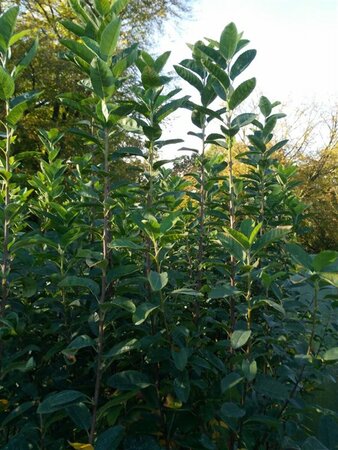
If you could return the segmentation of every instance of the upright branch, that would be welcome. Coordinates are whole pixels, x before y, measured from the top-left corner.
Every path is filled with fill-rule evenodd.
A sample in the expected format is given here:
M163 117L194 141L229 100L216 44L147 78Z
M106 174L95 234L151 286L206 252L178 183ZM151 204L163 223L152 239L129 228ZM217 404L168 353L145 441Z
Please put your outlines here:
M71 0L70 4L80 23L74 23L67 20L61 22L65 28L76 35L74 39L62 39L61 43L69 50L65 57L73 62L83 73L88 80L88 93L92 99L91 104L93 108L83 106L78 96L66 95L61 99L63 103L78 110L89 119L89 129L84 132L91 136L97 129L97 134L92 137L97 146L101 158L100 165L103 173L101 178L103 189L99 192L100 202L102 209L102 226L101 230L102 260L99 265L101 269L101 290L98 300L98 319L97 355L92 417L89 443L93 444L97 429L97 411L100 400L103 369L103 359L105 320L104 308L110 288L107 278L107 273L112 264L110 256L111 251L109 245L111 237L110 174L110 160L111 156L110 141L110 136L123 128L123 116L130 111L126 108L121 108L113 102L113 96L122 85L125 79L125 72L136 60L138 52L135 45L119 52L118 47L121 25L119 15L127 5L127 1L122 2L110 1L97 1L94 5L90 5L84 0Z
M15 215L11 212L12 206L12 202L17 208L22 203L23 199L24 190L20 191L17 190L12 180L14 171L18 164L12 154L12 144L14 140L16 127L18 123L29 106L39 94L35 91L24 93L15 98L16 80L29 64L35 55L37 48L37 42L36 40L20 60L16 63L11 60L13 51L12 47L20 42L23 36L19 33L15 33L15 30L19 8L13 7L5 11L0 17L0 104L3 103L4 115L0 123L3 129L3 132L5 144L1 148L4 156L0 158L1 175L2 179L1 186L2 190L1 195L3 202L3 228L2 251L1 274L2 296L0 306L0 317L4 316L6 306L9 300L9 276L11 268L11 257L9 248L11 241L15 240L17 236L12 236L12 228L19 219L15 219ZM8 70L11 65L11 72Z

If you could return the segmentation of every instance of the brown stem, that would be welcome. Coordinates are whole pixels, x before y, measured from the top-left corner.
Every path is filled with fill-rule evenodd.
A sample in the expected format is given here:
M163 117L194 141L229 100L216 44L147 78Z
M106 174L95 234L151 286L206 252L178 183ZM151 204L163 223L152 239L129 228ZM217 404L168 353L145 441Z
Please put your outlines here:
M230 228L233 229L235 228L235 197L234 186L233 163L233 139L228 137L228 147L229 155L228 159L229 175L228 181L229 185L229 214ZM231 287L235 287L236 260L232 254L230 257L230 283ZM230 316L231 330L234 330L236 322L235 307L235 298L232 296L230 299ZM228 122L229 124L231 120L229 116Z
M197 262L198 266L197 271L197 290L201 289L202 285L202 266L204 259L205 237L205 205L206 201L205 178L205 168L204 164L205 148L205 134L206 126L204 122L202 130L202 142L201 165L200 195L199 225L199 234L198 247ZM195 320L198 320L200 312L199 303L196 299L195 306Z
M6 176L5 183L4 216L3 233L3 247L2 252L3 254L1 267L2 283L2 297L0 307L0 317L4 316L5 309L8 302L8 272L10 267L9 254L9 249L8 249L10 233L10 225L8 217L8 208L10 204L10 191L9 180ZM10 159L11 145L11 140L13 131L6 126L6 141L5 164L5 170L9 175L11 171ZM6 115L8 115L9 109L9 104L10 103L6 102Z
M307 355L310 355L314 353L313 348L313 343L315 335L316 323L317 318L318 302L318 292L319 288L318 285L318 281L315 282L314 293L314 304L312 316L312 322L311 333L310 337L307 351Z
M97 352L97 363L95 383L93 405L91 428L89 438L89 443L93 444L96 431L97 413L101 388L101 381L103 368L102 366L104 339L104 317L103 306L105 302L108 285L107 283L106 268L102 268L101 287L101 293L99 301L99 309L98 313L99 317L98 343ZM109 189L109 129L105 127L104 144L104 170L105 174L104 179L103 206L103 236L102 240L103 258L107 265L109 264L109 209L108 205Z

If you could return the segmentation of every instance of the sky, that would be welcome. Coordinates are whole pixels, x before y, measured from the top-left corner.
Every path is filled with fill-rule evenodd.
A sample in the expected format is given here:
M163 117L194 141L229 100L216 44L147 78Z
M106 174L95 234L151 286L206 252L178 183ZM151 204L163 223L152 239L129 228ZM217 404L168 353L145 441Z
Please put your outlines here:
M185 43L193 43L202 38L207 37L219 40L221 32L229 22L234 22L239 30L244 32L244 37L250 40L250 48L257 49L257 55L253 63L241 76L241 81L254 75L257 79L256 95L263 94L272 100L278 100L285 104L288 113L301 104L307 104L315 101L324 105L338 104L338 0L191 0L193 5L190 17L184 17L175 23L170 21L166 23L158 39L158 53L170 49L172 53L168 66L175 64L185 58L190 57L190 51ZM179 115L171 121L176 131L183 131L183 118ZM184 92L192 95L192 90L187 89L187 84L183 82Z

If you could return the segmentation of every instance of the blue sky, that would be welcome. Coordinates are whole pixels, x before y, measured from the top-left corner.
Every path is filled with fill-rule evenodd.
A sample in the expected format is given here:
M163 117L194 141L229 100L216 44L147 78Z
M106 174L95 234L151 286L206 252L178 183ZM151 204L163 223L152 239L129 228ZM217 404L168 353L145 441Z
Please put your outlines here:
M190 51L185 44L188 42L192 43L204 37L208 37L218 39L225 25L232 21L236 23L238 29L244 32L244 36L251 41L250 47L258 50L257 56L249 69L243 75L241 81L254 75L257 79L256 96L263 94L274 100L279 100L285 105L288 113L301 104L307 104L315 101L329 108L338 103L338 0L192 0L193 8L191 18L185 18L177 23L168 22L160 34L158 42L158 52L171 50L172 54L168 65L176 64L183 59L190 56ZM183 121L186 129L188 117L179 116L173 121L176 131L183 130ZM184 93L193 94L184 83Z

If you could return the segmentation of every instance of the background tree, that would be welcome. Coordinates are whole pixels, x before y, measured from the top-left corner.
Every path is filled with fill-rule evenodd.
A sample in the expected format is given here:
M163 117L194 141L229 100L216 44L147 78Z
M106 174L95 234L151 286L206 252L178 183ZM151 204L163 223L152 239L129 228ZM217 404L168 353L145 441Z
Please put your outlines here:
M66 52L58 40L62 38L70 38L70 33L59 22L64 21L71 21L75 16L76 2L72 2L73 10L66 0L6 0L1 2L0 11L10 6L18 4L21 10L19 25L20 30L30 29L30 33L39 34L39 51L34 62L24 78L20 80L17 89L21 91L36 89L43 90L43 94L40 101L34 106L34 111L27 115L20 125L16 146L17 152L29 147L33 147L41 144L34 129L38 126L46 129L56 127L63 129L70 127L78 117L69 108L61 106L58 100L58 95L63 92L83 92L81 85L81 73L68 61L59 57ZM169 2L165 0L133 0L129 4L122 16L122 37L119 45L127 46L131 43L138 41L145 47L150 43L152 37L160 28L166 20L175 20L183 14L188 14L192 0L174 0ZM63 143L63 150L67 152L72 140L68 138ZM18 57L27 50L23 45L15 51L19 53ZM85 2L90 11L93 3L89 0ZM28 44L29 36L25 38Z

